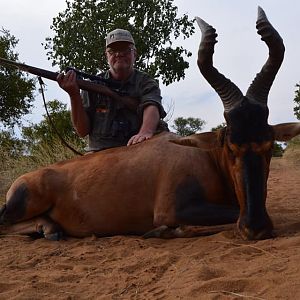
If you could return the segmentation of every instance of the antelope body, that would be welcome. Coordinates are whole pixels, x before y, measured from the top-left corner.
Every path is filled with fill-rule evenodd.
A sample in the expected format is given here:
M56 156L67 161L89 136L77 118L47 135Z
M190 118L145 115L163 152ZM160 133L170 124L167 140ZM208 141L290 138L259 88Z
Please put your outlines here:
M203 76L215 90L222 100L227 127L217 132L209 132L181 138L171 133L163 133L143 143L134 146L111 149L51 165L21 176L13 183L7 194L7 199L0 212L0 234L19 233L29 234L37 231L50 239L59 239L62 233L70 236L81 237L92 235L104 236L118 234L142 234L146 237L182 237L198 235L223 229L224 225L236 222L238 230L244 239L259 239L272 237L273 224L266 209L267 181L274 140L286 141L300 133L300 123L289 123L272 126L268 124L268 111L267 100L269 91L284 56L284 45L280 36L270 23L262 9L258 8L257 31L269 49L269 58L250 86L245 95L228 79L217 71L212 60L217 35L215 29L201 19L197 18L202 34L198 55L198 66Z

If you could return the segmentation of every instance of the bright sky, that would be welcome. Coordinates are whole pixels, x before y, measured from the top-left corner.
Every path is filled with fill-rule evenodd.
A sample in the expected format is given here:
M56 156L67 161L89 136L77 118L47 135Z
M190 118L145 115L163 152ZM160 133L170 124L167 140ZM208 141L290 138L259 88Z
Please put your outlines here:
M218 37L218 42L215 49L214 61L215 67L238 86L244 93L267 59L268 49L257 34L255 26L258 5L264 9L270 21L282 36L286 47L285 59L272 87L269 96L270 124L297 121L293 114L295 85L300 82L299 54L300 50L299 30L300 26L300 1L292 0L286 1L276 0L244 1L238 0L174 0L174 4L179 8L179 16L185 12L191 18L199 16L217 29ZM50 28L53 18L66 8L65 0L0 0L1 7L0 14L0 26L10 31L20 41L16 49L19 54L19 59L27 64L46 69L57 71L47 59L46 52L41 44L45 42L45 38L53 34ZM198 48L201 36L199 28L196 26L196 33L187 40L175 42L193 53L193 56L189 59L190 65L185 79L166 87L161 85L163 99L166 110L170 105L174 105L174 111L171 117L171 121L180 116L187 117L199 117L207 122L204 130L208 130L224 121L223 114L223 107L217 95L206 82L200 73L196 64ZM47 87L46 96L48 100L57 99L68 104L68 96L58 87L57 83L45 80ZM26 118L35 122L40 120L41 116L44 112L41 96L37 93L34 114Z

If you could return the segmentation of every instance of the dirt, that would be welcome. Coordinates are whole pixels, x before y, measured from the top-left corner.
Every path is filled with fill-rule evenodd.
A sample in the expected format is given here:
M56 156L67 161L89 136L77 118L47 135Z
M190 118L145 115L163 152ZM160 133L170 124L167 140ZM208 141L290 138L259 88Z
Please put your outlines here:
M261 241L244 241L233 231L222 232L208 237L169 240L153 239L146 240L136 236L117 236L106 238L90 238L80 239L70 238L63 241L53 242L42 239L35 240L22 236L0 236L0 299L300 299L300 168L287 163L284 159L272 159L270 176L268 184L268 210L273 220L277 237Z

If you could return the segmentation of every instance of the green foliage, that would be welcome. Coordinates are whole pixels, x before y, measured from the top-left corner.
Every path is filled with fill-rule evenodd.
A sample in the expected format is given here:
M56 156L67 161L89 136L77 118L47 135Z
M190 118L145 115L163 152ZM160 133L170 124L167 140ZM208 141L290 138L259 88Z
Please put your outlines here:
M57 134L54 129L51 125L47 116L48 115L43 115L44 119L40 123L36 124L31 124L30 126L22 128L22 135L25 141L27 146L27 150L31 155L35 155L35 153L40 151L41 147L45 147L47 144L51 152L51 147L58 138ZM56 129L64 140L73 141L77 146L80 145L80 149L75 149L81 152L85 145L85 141L79 138L75 132L73 127L71 123L71 119L70 112L67 108L67 105L62 103L57 100L48 101L47 105L50 117Z
M204 126L206 122L203 120L199 118L195 118L191 117L187 118L179 117L174 120L174 125L172 125L172 128L175 129L175 133L180 135L183 136L187 136L198 132L202 130L203 124Z
M272 154L273 157L282 157L283 155L284 150L281 144L277 142L274 142L274 144Z
M225 127L228 125L224 122L220 124L215 127L212 128L211 131L217 131L217 130L225 128Z
M23 141L15 137L12 131L4 130L0 132L0 148L2 152L2 154L0 154L0 162L2 165L4 158L3 153L4 153L12 157L17 157L24 154L25 146Z
M20 117L30 112L32 106L33 96L33 91L35 87L35 83L33 79L30 79L19 71L11 67L5 67L0 65L0 118L3 125L12 127L13 125L22 123ZM13 51L18 42L18 40L6 30L2 29L0 32L0 57L16 61L18 58L18 54Z
M296 105L294 108L294 114L299 121L300 119L300 85L298 84L296 84L296 85L297 90L295 92L295 96L294 101Z
M86 0L76 1L66 0L67 9L54 18L51 28L55 33L54 38L47 38L44 46L47 51L48 59L52 59L54 65L59 65L62 70L69 66L75 66L88 72L95 74L108 68L104 53L105 49L105 38L108 32L117 28L128 29L134 37L138 52L138 58L136 64L137 68L147 72L155 78L161 77L164 84L168 85L185 77L184 71L190 65L184 60L185 56L190 57L191 53L181 47L174 47L172 40L176 39L181 36L185 39L191 36L194 32L193 20L189 20L187 14L177 18L177 7L173 5L173 0L122 0L118 1L112 0Z

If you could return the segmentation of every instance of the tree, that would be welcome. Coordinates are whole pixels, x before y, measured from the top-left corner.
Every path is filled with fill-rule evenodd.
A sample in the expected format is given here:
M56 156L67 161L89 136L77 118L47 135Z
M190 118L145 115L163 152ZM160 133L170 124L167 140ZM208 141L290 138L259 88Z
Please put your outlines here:
M273 157L282 157L283 155L284 149L281 144L275 141L274 144L272 154Z
M71 141L77 143L75 144L81 148L76 150L80 150L84 147L85 143L75 132L73 127L71 123L70 111L67 109L67 105L62 103L57 100L52 100L47 103L47 105L50 117L56 129L64 140L68 142ZM44 119L37 124L31 124L30 126L22 128L22 136L26 142L27 148L27 152L33 155L35 151L38 151L43 144L51 145L56 143L58 136L54 129L51 125L47 116L48 115L43 115Z
M94 74L107 68L106 60L104 55L105 45L105 38L108 32L117 28L127 29L131 32L135 40L138 51L138 56L136 67L150 74L155 78L161 77L164 84L168 85L185 77L184 71L190 65L184 60L184 56L192 56L190 52L178 46L173 46L172 39L176 39L182 35L184 39L190 37L194 32L193 20L189 20L187 14L177 18L177 7L173 5L173 0L122 0L118 1L112 0L86 0L76 1L66 0L67 9L54 18L51 28L55 33L54 38L47 38L44 46L47 51L48 60L52 59L53 65L58 65L62 70L69 66L74 66Z
M8 126L12 127L13 125L21 123L21 116L29 113L32 106L33 96L33 91L35 87L35 83L33 79L30 79L19 71L14 68L8 67L0 66L0 119L4 126ZM18 42L18 40L6 30L2 29L0 32L0 57L16 61L18 58L18 54L13 51Z
M220 124L215 127L212 128L211 131L217 131L217 130L225 128L225 127L228 125L224 122Z
M4 130L0 131L0 161L1 163L1 159L9 157L16 157L20 156L24 154L25 146L23 141L14 136L13 132L9 130Z
M187 118L179 117L174 120L174 125L172 125L172 128L175 129L175 133L176 133L182 136L187 136L198 132L202 130L203 125L207 124L206 123L205 121L199 118L195 118L191 117Z
M294 108L294 114L299 121L300 119L300 84L296 84L297 91L296 89L295 94L295 96L294 101L296 105Z

